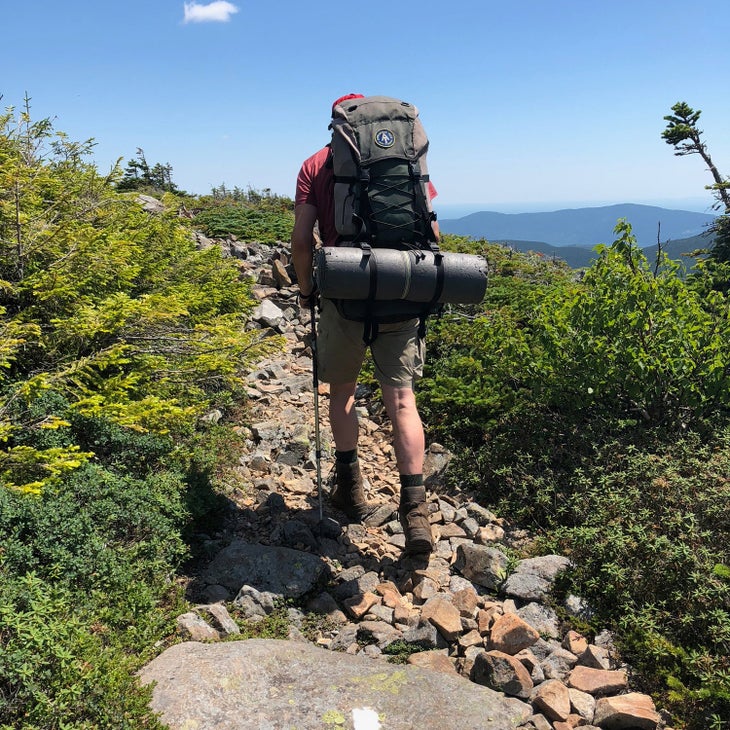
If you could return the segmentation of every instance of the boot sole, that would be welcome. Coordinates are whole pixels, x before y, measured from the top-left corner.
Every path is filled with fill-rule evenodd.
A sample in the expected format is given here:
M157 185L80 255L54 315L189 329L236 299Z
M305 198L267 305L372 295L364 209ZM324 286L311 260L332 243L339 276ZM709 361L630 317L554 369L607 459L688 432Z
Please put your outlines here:
M423 554L430 554L433 550L432 536L430 530L418 529L413 529L410 538L406 541L405 553L410 555Z
M404 550L404 555L412 556L415 555L430 555L433 551L433 546L430 541L425 539L421 540L417 540L413 541L407 545Z

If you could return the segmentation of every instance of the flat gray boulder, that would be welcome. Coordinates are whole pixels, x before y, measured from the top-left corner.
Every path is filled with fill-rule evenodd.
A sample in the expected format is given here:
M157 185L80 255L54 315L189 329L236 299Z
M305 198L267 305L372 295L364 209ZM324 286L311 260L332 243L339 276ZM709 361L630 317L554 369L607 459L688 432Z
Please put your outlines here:
M243 585L251 586L260 591L278 594L287 598L295 598L309 592L317 583L327 568L326 563L319 557L310 553L283 547L252 544L241 541L235 541L219 553L208 566L202 576L203 581L209 585L222 585L236 595Z
M292 728L333 728L355 730L366 727L402 730L457 727L461 730L505 730L516 727L532 714L531 706L460 678L410 665L395 665L361 656L330 652L310 644L275 640L254 639L217 644L182 643L168 649L140 672L142 684L155 683L151 707L172 730L194 728L198 730L288 730Z

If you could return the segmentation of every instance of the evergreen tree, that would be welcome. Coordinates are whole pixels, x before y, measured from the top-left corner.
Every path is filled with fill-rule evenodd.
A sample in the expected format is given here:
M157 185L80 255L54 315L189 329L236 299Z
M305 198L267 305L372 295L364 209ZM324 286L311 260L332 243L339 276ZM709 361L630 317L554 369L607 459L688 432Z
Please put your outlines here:
M685 102L678 102L672 108L673 114L663 117L668 123L661 137L675 149L675 155L680 156L695 154L699 155L708 167L715 183L706 187L712 190L716 200L714 208L723 211L710 229L715 235L714 242L710 252L711 259L719 263L730 263L730 180L722 176L713 161L702 138L703 132L697 126L702 110L694 110Z
M176 194L182 193L172 180L172 166L168 164L156 163L150 167L142 148L137 148L136 158L128 161L122 178L117 185L117 191L132 191L137 190L158 193L168 192Z

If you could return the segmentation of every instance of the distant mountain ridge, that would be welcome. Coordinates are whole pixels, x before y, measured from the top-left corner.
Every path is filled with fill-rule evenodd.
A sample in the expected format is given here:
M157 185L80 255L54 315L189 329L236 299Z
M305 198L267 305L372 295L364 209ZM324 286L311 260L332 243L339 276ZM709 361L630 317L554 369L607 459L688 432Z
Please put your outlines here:
M481 238L491 241L540 242L556 247L574 246L589 249L600 243L609 244L614 240L613 229L619 219L626 218L631 225L640 247L656 246L657 235L662 242L695 237L704 233L716 216L709 214L628 203L606 206L558 210L550 212L508 214L486 211L471 214L461 218L440 220L440 229L445 233Z
M536 252L550 259L555 258L562 259L572 268L586 268L599 256L594 249L582 246L555 246L539 241L528 241L505 239L487 239L492 243L503 245L524 253L531 252ZM705 234L688 238L673 240L662 244L662 250L670 259L681 261L687 269L691 269L696 261L688 255L696 250L710 248L713 238ZM655 244L641 248L644 254L651 263L655 260L657 252L657 245Z

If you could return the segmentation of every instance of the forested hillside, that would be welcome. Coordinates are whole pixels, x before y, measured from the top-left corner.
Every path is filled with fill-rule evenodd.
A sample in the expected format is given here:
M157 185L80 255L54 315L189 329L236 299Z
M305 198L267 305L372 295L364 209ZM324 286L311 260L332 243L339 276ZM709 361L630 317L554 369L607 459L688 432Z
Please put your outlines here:
M202 199L131 185L120 191L121 169L106 177L87 161L88 145L72 142L24 111L0 118L0 617L0 725L4 728L159 727L133 673L175 638L173 619L185 607L179 566L196 552L196 534L219 515L226 468L237 460L237 426L246 420L245 374L277 341L245 327L253 303L249 281L219 246L197 247L194 233L263 241L288 240L293 219L290 201L264 192L218 189ZM611 625L640 686L673 710L674 728L722 730L730 714L730 539L727 512L730 486L730 303L727 298L728 264L706 260L687 278L670 261L646 261L633 236L629 221L617 222L615 240L581 276L561 263L478 240L447 236L444 248L482 253L489 262L490 284L483 304L451 310L430 326L428 370L417 394L430 437L446 443L457 456L451 478L538 535L537 547L569 556L574 566L561 589L584 596L594 611L579 628L586 633ZM137 200L141 189L162 198L159 213L146 212Z

